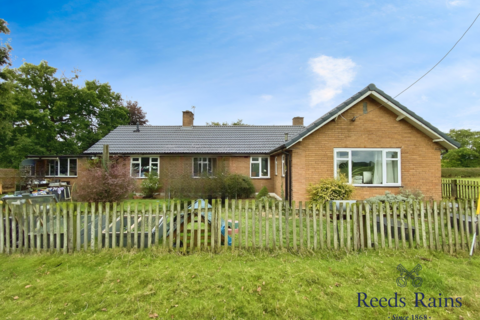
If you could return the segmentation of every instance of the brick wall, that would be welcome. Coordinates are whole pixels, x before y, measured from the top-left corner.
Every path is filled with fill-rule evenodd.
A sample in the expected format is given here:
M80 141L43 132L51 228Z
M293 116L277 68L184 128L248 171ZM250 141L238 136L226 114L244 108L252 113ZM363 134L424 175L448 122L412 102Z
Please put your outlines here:
M292 177L293 181L293 199L299 201L308 199L306 189L310 183L317 183L320 179L334 176L334 148L401 148L401 164L402 186L407 189L420 189L427 198L441 199L441 166L439 145L435 143L427 136L404 120L396 121L397 116L384 107L376 108L381 105L371 98L367 98L346 111L342 117L325 125L292 147L293 151ZM361 200L373 196L383 194L387 191L398 193L401 189L397 187L357 187L353 198ZM368 103L369 114L363 115L363 101ZM349 120L358 115L362 115L353 122Z

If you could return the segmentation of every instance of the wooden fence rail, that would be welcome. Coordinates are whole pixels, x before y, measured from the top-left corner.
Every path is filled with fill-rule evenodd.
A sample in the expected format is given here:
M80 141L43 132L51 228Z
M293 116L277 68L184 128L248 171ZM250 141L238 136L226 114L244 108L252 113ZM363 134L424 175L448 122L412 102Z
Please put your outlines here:
M478 199L480 192L480 181L475 181L459 179L442 179L442 197L448 199L474 200L476 201Z
M480 231L473 201L454 201L382 204L370 205L363 203L337 207L327 204L270 202L231 200L222 205L219 201L213 200L212 204L206 208L198 203L176 202L168 206L164 204L155 206L112 204L63 203L54 205L0 205L0 253L54 252L63 253L78 251L95 251L121 247L142 249L155 246L186 252L202 249L212 250L265 249L285 248L291 250L321 250L328 249L348 251L371 248L377 250L392 249L423 248L451 253L470 250L474 233Z

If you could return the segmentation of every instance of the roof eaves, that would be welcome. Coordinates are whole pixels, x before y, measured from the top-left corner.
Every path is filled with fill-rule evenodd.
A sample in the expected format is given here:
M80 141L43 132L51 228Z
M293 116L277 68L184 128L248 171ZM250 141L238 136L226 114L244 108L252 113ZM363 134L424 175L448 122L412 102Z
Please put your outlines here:
M324 115L308 126L306 128L303 132L299 133L296 137L284 144L288 148L300 141L311 132L315 130L341 111L350 104L365 94L370 91L378 93L383 97L406 113L440 136L456 148L460 147L460 143L456 141L424 119L381 90L377 88L375 84L371 83L366 87L328 112Z

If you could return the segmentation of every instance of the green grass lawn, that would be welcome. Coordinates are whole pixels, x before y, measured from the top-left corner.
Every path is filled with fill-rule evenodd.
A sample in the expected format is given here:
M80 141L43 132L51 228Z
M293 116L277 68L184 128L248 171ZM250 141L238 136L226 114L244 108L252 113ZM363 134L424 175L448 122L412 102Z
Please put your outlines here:
M120 249L94 253L81 253L70 255L45 254L0 256L0 307L2 319L149 319L149 315L155 319L390 319L394 316L426 315L433 319L478 319L480 315L480 284L477 279L480 269L480 257L476 256L470 260L467 255L448 256L442 253L419 250L395 251L367 251L352 254L331 252L294 254L285 252L243 251L214 254L199 252L185 256L160 250L128 251ZM369 298L393 298L396 293L405 299L406 307L357 307L357 292L365 292ZM415 307L415 292L423 292L426 303L430 297L461 297L462 307L433 308ZM415 289L410 283L405 287L398 287L396 283L399 273L396 268L399 263L410 270L417 264L423 265L419 275L424 279L421 288Z

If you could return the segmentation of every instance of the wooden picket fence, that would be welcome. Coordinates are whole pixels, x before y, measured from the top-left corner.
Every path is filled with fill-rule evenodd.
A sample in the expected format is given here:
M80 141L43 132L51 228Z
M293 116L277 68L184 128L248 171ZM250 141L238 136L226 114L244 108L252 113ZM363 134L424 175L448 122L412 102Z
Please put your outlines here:
M476 181L457 179L442 179L442 198L452 199L473 200L477 200L479 196L480 192L480 182Z
M424 202L409 204L403 203L370 205L363 203L337 207L329 204L318 205L308 203L264 202L227 200L225 204L213 200L211 207L196 209L193 203L180 202L146 207L144 205L67 203L47 205L0 205L0 253L55 252L68 253L121 247L142 249L157 246L176 251L191 252L196 250L281 249L294 250L340 250L424 248L451 253L470 250L474 232L479 230L474 201Z

